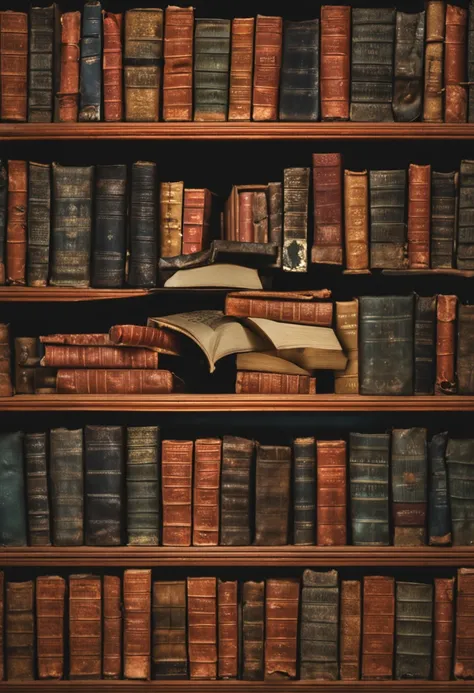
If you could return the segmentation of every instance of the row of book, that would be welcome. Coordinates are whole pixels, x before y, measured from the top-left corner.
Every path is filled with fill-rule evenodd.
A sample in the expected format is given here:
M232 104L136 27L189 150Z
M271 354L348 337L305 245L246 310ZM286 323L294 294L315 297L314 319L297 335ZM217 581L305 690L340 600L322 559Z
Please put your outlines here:
M448 433L436 434L428 444L425 428L395 429L390 433L351 433L348 440L321 440L309 437L295 439L291 445L262 445L249 439L233 437L159 441L159 427L87 426L83 429L53 429L46 433L0 433L0 544L6 546L82 546L146 545L183 546L279 546L287 544L329 546L420 546L429 545L474 545L474 489L470 480L474 466L474 439L448 439Z
M306 569L301 577L269 577L255 581L222 580L215 577L188 577L184 579L154 580L150 569L126 569L122 575L42 575L25 582L10 581L0 572L0 600L6 619L0 623L6 646L0 655L0 677L10 681L40 679L177 679L306 680L325 681L431 679L438 681L473 678L474 569L459 568L456 577L439 577L423 582L401 580L389 575L365 575L360 579L340 579L337 570L321 571Z
M464 122L474 119L472 82L474 78L472 11L440 0L428 0L426 12L406 13L390 8L352 8L348 6L322 6L320 20L285 21L279 16L227 19L195 19L193 7L131 9L122 14L103 12L100 1L87 1L82 12L65 12L60 19L57 6L31 9L30 14L4 11L1 16L2 47L1 102L0 112L2 120L42 122L109 121L209 121L240 120L271 121L309 121L322 120Z

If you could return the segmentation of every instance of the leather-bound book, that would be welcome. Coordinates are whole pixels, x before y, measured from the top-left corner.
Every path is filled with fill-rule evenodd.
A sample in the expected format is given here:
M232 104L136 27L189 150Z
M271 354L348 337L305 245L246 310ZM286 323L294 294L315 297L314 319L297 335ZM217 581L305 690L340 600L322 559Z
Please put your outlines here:
M40 366L40 358L38 354L39 346L37 338L32 337L19 337L15 339L15 394L35 394L35 384L34 379L36 367Z
M300 585L298 578L275 578L266 580L265 615L265 679L295 679L297 672L297 650L298 628L299 596Z
M128 426L127 431L126 485L127 499L127 545L136 545L155 546L159 545L160 502L159 450L160 432L158 426Z
M226 581L218 580L218 675L219 679L236 679L238 674L238 654L239 650L238 643L239 628L238 617L238 581Z
M90 266L92 226L92 213L94 170L94 166L79 167L75 166L63 166L53 162L52 166L53 176L53 222L51 266L51 284L58 286L89 287L90 283Z
M426 7L426 27L425 50L424 83L423 114L423 120L429 122L443 122L444 116L443 102L444 92L444 49L446 4L445 0L428 0Z
M55 42L55 29L57 25L57 19L58 11L55 3L47 7L31 7L30 12L29 59L28 82L28 122L53 122L53 105Z
M151 605L152 573L151 569L126 569L124 573L123 584L124 634L123 638L124 678L136 680L149 680L151 667L150 663L151 657Z
M216 578L196 577L192 578L188 577L187 582L188 649L190 679L217 679L217 591Z
M314 215L314 234L311 258L312 263L320 263L342 265L343 259L342 201L342 156L338 153L330 154L313 154L313 193Z
M28 61L28 14L21 12L5 11L0 14L1 27L0 32L0 83L1 103L0 114L1 120L8 121L23 122L27 120L27 98L28 88L27 83Z
M291 375L287 374L245 371L237 371L236 384L236 394L316 394L316 378L305 375Z
M255 545L270 546L286 545L288 541L289 509L290 503L291 453L291 447L257 444L256 475Z
M0 285L4 285L6 281L6 236L7 214L8 192L8 176L6 162L3 158L0 162Z
M211 191L205 188L201 189L190 189L188 188L184 190L184 203L183 212L182 247L180 252L184 255L202 251L208 248L210 239L210 233L212 206L212 195Z
M254 74L253 79L253 100L252 117L254 121L275 121L278 117L278 103L282 54L283 21L281 17L257 15L256 19L255 42Z
M284 214L283 219L283 270L291 272L307 272L308 232L308 205L310 168L286 168L284 172L283 197Z
M69 575L69 680L96 680L101 678L102 672L102 582L100 576L88 574Z
M194 451L193 519L193 528L192 545L197 546L217 546L219 542L219 511L220 477L222 450L222 440L213 438L201 439L195 440Z
M321 9L320 25L321 29L321 55L320 78L321 106L321 120L349 120L350 62L350 56L351 8L347 6L335 6L323 5Z
M192 510L191 502L192 496L193 456L193 441L163 440L162 445L162 457L161 464L162 476L161 483L162 487L163 517L163 523L162 538L164 546L191 546Z
M231 31L232 37L229 95L229 108L228 117L229 121L243 120L250 121L252 110L252 81L254 57L254 46L255 18L233 18Z
M180 341L177 333L165 328L157 328L134 325L116 325L109 329L109 336L111 344L133 347L149 347L159 353L164 353L172 355L179 355L180 349Z
M254 242L253 211L253 199L254 193L249 191L243 191L238 194L239 206L239 219L237 232L238 240L242 242Z
M432 679L436 681L447 681L451 680L452 666L454 623L454 594L455 578L434 578L434 633Z
M436 362L436 371L435 394L451 394L456 392L455 353L456 325L457 299L456 295L443 295L439 294L437 299Z
M29 162L28 206L27 275L27 286L46 286L48 282L51 221L51 165Z
M429 545L443 546L451 543L451 522L448 491L448 486L446 456L446 450L448 434L445 432L434 435L428 446L429 472L429 482L428 525Z
M345 249L345 264L348 271L355 272L367 272L369 265L369 209L368 176L367 170L361 171L354 171L344 170L344 189Z
M305 680L334 681L338 679L339 592L338 581L338 574L336 570L324 571L305 570L303 574L301 598L300 643L300 679Z
M10 332L9 325L4 323L0 323L0 397L13 396L13 388L11 372L11 361L10 338Z
M468 33L467 42L468 46L467 53L467 70L468 92L468 122L474 122L474 90L473 86L474 78L474 13L472 10L472 3L470 3L470 7L468 13Z
M458 324L457 357L456 368L457 374L457 394L466 395L474 394L474 306L460 304L458 312Z
M184 181L179 182L163 182L160 186L160 257L174 257L181 254L182 244Z
M4 572L0 570L0 681L4 681L5 677L5 649L4 645L5 641L5 579Z
M351 121L369 121L388 122L393 121L392 100L395 27L395 9L389 8L352 8L352 17L351 99L350 116Z
M278 253L276 263L276 267L281 267L282 261L282 247L283 239L282 234L283 230L282 226L283 200L283 196L282 192L283 186L281 182L270 182L268 185L268 201L269 223L269 241L278 245Z
M157 370L159 354L147 348L137 347L77 346L45 345L45 354L41 360L41 365L59 368L94 368L137 369L150 369Z
M0 433L0 546L27 546L27 529L25 499L24 464L23 453L23 432Z
M268 243L268 207L266 191L255 191L253 195L252 214L253 212L253 238L256 243Z
M408 172L408 228L407 232L408 244L408 264L411 269L425 269L430 267L430 227L431 211L430 207L431 185L431 165L424 165L410 164Z
M258 297L263 292L243 291L227 293L225 307L225 314L230 316L243 317L264 318L276 321L328 327L332 327L333 311L333 303L310 300L315 297L309 294L295 292L293 296L291 292L285 293L280 297L276 295Z
M229 76L231 20L225 19L208 19L196 18L195 23L194 90L194 121L226 121L228 112L228 96Z
M293 544L298 545L315 545L316 515L316 450L314 438L296 438L293 442L294 465L293 472L293 493L294 501L293 524Z
M35 639L34 606L34 581L25 582L7 582L6 589L6 644L5 653L7 678L9 682L31 680L35 679L35 663L34 659Z
M459 269L474 269L474 233L472 220L474 211L474 160L462 160L460 166L460 172L459 177L460 181L459 196L458 225L458 235L456 247L456 267Z
M220 500L220 544L224 546L247 546L251 544L250 508L251 488L251 478L253 470L253 462L255 445L253 440L231 436L224 436L222 447L221 495Z
M102 66L104 117L105 122L114 122L123 120L123 43L122 39L123 25L123 13L114 13L105 11L103 17L103 57Z
M448 471L448 482L452 529L452 545L457 546L474 546L474 491L472 483L474 464L474 439L449 439L446 450L446 460Z
M363 576L363 614L362 637L362 680L383 680L392 679L393 671L395 607L394 578L389 576Z
M174 391L174 375L169 371L165 370L123 369L119 370L113 369L59 369L57 375L57 393L62 394L169 394Z
M38 367L33 369L34 371L34 394L56 394L56 369Z
M340 665L339 676L341 680L359 680L360 676L360 654L361 632L361 585L360 580L341 580L340 617Z
M454 675L455 679L463 679L472 680L474 677L474 640L473 636L474 618L474 570L467 568L460 568L457 572L456 624L455 646L454 659Z
M83 429L70 430L63 428L50 430L50 453L49 462L52 521L52 532L53 546L83 546Z
M6 232L6 265L7 283L14 285L26 285L27 228L28 192L28 165L26 161L10 160L8 164L8 218Z
M132 286L145 288L156 286L157 254L157 206L156 183L156 164L151 162L135 162L132 167L131 197L130 212L130 251L128 283Z
M359 394L358 341L359 319L359 308L358 299L353 300L344 302L336 301L336 330L338 338L348 358L347 365L343 371L335 371L335 394Z
M413 428L409 429L393 429L392 434L391 469L392 473L392 505L394 532L394 546L423 546L426 542L426 532L428 489L427 479L428 475L427 464L427 432L425 428Z
M411 122L419 119L422 112L423 84L423 68L425 24L425 12L413 13L396 12L396 18L394 73L393 111L396 121Z
M65 578L58 576L37 576L36 581L36 628L37 666L39 679L62 679L64 675L64 620L66 587Z
M26 433L24 440L24 449L26 480L28 524L29 546L51 546L49 497L47 467L47 433Z
M78 334L60 334L44 335L39 337L40 344L56 344L78 346L111 346L113 345L107 333L93 333L85 334L82 333Z
M341 440L337 441L316 441L317 458L317 546L341 546L347 544L346 514L346 480L347 476L346 461L346 442Z
M446 7L446 22L444 68L445 106L445 122L452 123L463 123L467 121L467 102L466 69L467 65L466 56L468 13L466 9L448 3Z
M352 528L352 544L358 546L388 546L390 542L389 511L389 480L390 434L372 434L350 433L350 497Z
M407 229L405 221L406 215L405 204L407 183L405 170L392 170L388 171L370 171L370 268L401 269L407 266L407 252L406 239Z
M242 594L242 647L241 678L246 681L257 681L264 679L264 662L265 602L265 582L245 581L243 585Z
M163 89L163 121L191 121L193 105L193 51L194 7L186 7L168 6L165 11L164 50Z
M453 260L456 241L457 209L457 197L459 174L455 172L432 172L431 225L431 267L436 269L443 268L453 268Z
M122 621L121 578L117 576L105 575L103 579L103 638L102 669L104 679L110 679L115 680L120 678L122 667Z
M58 99L58 117L60 122L76 122L78 118L79 108L80 62L81 12L65 12L61 17L61 56L60 81Z
M405 679L429 679L431 675L432 661L433 619L433 588L431 584L396 581L396 621L395 644L395 676L396 680Z
M95 226L93 240L91 286L102 288L119 288L123 286L125 279L125 267L127 239L127 165L98 165L96 170L95 193Z
M414 345L414 394L433 394L434 390L436 352L436 296L430 297L422 297L417 295L415 298L415 322Z
M279 119L285 121L315 121L319 119L319 19L298 22L285 20L284 24L282 64L281 69L279 115Z
M129 9L125 14L124 76L125 94L125 121L155 122L159 120L160 108L160 95L163 49L163 10L151 8Z
M101 3L96 0L89 0L84 4L81 44L80 100L79 121L101 121L102 93L102 10Z
M157 680L178 680L187 679L188 675L187 635L186 630L186 583L183 579L179 581L165 581L153 582L152 605L153 622L152 641L152 679Z
M359 298L360 312L360 343L359 358L360 380L360 393L364 395L411 395L413 391L413 378L414 364L413 353L414 331L414 305L413 296L363 296ZM397 363L397 370L393 368L393 363Z

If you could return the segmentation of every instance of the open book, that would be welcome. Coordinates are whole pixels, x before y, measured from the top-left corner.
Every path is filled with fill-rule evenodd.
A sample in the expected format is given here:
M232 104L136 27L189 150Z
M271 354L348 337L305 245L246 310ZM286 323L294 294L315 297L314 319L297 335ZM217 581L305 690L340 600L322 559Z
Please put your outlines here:
M251 268L229 264L217 264L209 266L178 270L164 284L165 288L197 288L201 287L232 288L253 289L258 290L262 290L262 284L257 270Z
M237 354L236 367L238 371L251 371L258 372L275 373L293 375L311 375L308 371L290 361L278 356L274 355L277 352L251 352L249 353L241 353Z

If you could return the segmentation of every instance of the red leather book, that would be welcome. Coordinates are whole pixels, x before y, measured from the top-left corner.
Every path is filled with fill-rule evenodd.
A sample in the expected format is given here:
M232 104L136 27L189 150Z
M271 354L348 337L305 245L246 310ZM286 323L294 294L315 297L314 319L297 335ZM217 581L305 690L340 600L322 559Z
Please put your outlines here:
M408 201L408 261L410 269L424 269L430 267L430 234L431 212L431 165L410 164L408 176L409 180Z
M190 679L216 679L217 675L217 611L216 578L194 577L196 578L187 578L188 634L188 650L190 673Z
M222 441L218 439L196 439L194 449L194 481L193 504L193 546L217 546L219 542L219 507L220 485L220 475L222 452Z
M54 334L39 337L40 342L44 344L58 344L84 346L100 346L98 345L112 346L113 344L108 334L97 333L95 334Z
M434 633L433 656L433 679L437 681L449 681L451 677L454 624L454 578L434 578Z
M361 584L359 580L342 580L341 586L340 627L340 680L358 680L360 677L360 652L361 630Z
M236 382L236 394L316 394L316 378L305 375L296 375L250 371L237 371Z
M253 108L252 113L254 121L275 121L278 117L278 104L280 76L282 53L282 44L283 22L281 17L257 15L256 20L254 67L253 90Z
M182 254L189 254L202 251L209 247L210 235L210 226L212 206L212 193L207 188L201 189L185 189L184 194L183 225Z
M446 28L444 66L445 88L445 122L452 123L463 123L467 121L467 117L466 52L467 27L468 15L467 10L456 5L448 4L446 8Z
M457 573L456 625L455 647L454 658L454 677L457 679L468 679L470 680L474 678L474 569L464 568L460 568Z
M238 581L226 581L218 580L218 677L221 679L236 679L238 674L238 638L239 634L238 613Z
M192 514L191 516L193 461L193 441L186 441L164 440L162 444L162 461L161 466L162 476L163 528L163 546L191 546L191 538Z
M122 121L123 117L123 61L122 57L123 51L122 39L123 25L123 13L118 13L104 12L103 21L104 42L103 53L103 84L104 98L104 119L108 122L113 122Z
M70 575L69 580L69 679L91 680L100 679L102 671L102 594L101 577L93 575Z
M314 212L314 234L311 258L312 263L320 263L341 265L343 261L342 196L342 158L340 153L329 153L327 154L313 154L313 190Z
M59 369L57 375L57 393L62 394L170 394L174 389L174 375L168 370L142 370L83 369Z
M28 60L28 14L20 12L5 11L0 13L0 87L1 101L0 116L3 121L25 122L27 118L27 82Z
M165 328L156 328L133 325L116 325L109 329L109 338L111 344L137 347L153 347L157 352L173 355L179 355L180 351L180 340L179 335Z
M298 631L299 592L300 588L299 579L291 578L266 579L265 616L265 679L296 679L297 640Z
M229 110L228 117L229 121L250 121L252 109L252 80L254 56L254 46L255 18L233 18L232 23L232 38L229 97Z
M350 64L351 47L350 38L351 7L347 6L322 6L320 23L321 35L320 89L321 95L321 120L349 120Z
M387 576L368 576L363 578L363 621L362 644L362 679L369 680L381 680L392 679L393 669L394 639L395 605L394 578Z
M168 121L191 121L193 116L193 51L194 11L193 7L186 7L168 6L165 11L164 54L163 87L163 120Z
M242 242L254 242L253 211L253 192L238 192L239 206L239 222L237 231L238 237L234 240L238 240Z
M346 518L346 441L317 441L317 545L324 546L341 546L347 543Z
M117 576L105 575L104 580L103 589L104 593L103 614L103 657L102 661L103 675L105 679L119 679L121 675L122 645L122 619L121 596L121 579Z
M36 611L38 679L62 679L64 675L64 620L66 585L64 578L57 576L38 576L36 580Z
M27 161L8 161L8 216L6 236L6 267L7 283L14 285L26 285L27 224L28 184Z
M11 373L11 361L10 338L10 334L9 325L0 323L0 397L8 397L13 395L13 389Z
M268 298L258 298L257 291L253 295L249 292L232 292L226 295L225 308L225 314L230 316L243 317L265 318L280 322L285 322L328 327L332 326L333 312L333 302L319 302L308 300L275 300Z
M452 393L456 392L455 367L455 345L456 327L457 297L454 295L438 295L437 304L437 331L436 354L436 377L435 394Z
M158 369L159 354L146 348L103 346L91 346L45 345L45 353L40 362L41 366L61 368L88 368L95 369L108 368L115 369L119 368L130 369Z
M124 665L124 678L135 680L149 680L151 667L151 603L152 571L148 569L130 569L124 571L123 586L124 614L124 630L123 643Z
M79 94L80 60L81 12L66 12L61 17L61 57L60 80L59 105L59 122L76 122L78 118Z

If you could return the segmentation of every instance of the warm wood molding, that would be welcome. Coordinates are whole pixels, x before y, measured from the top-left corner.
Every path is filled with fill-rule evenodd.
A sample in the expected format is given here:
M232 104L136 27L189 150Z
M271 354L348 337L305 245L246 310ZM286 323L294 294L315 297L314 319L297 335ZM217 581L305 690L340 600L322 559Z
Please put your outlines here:
M148 296L154 290L126 288L120 289L97 289L91 288L87 289L55 287L32 287L10 286L2 286L0 289L0 302L72 302L130 298Z

